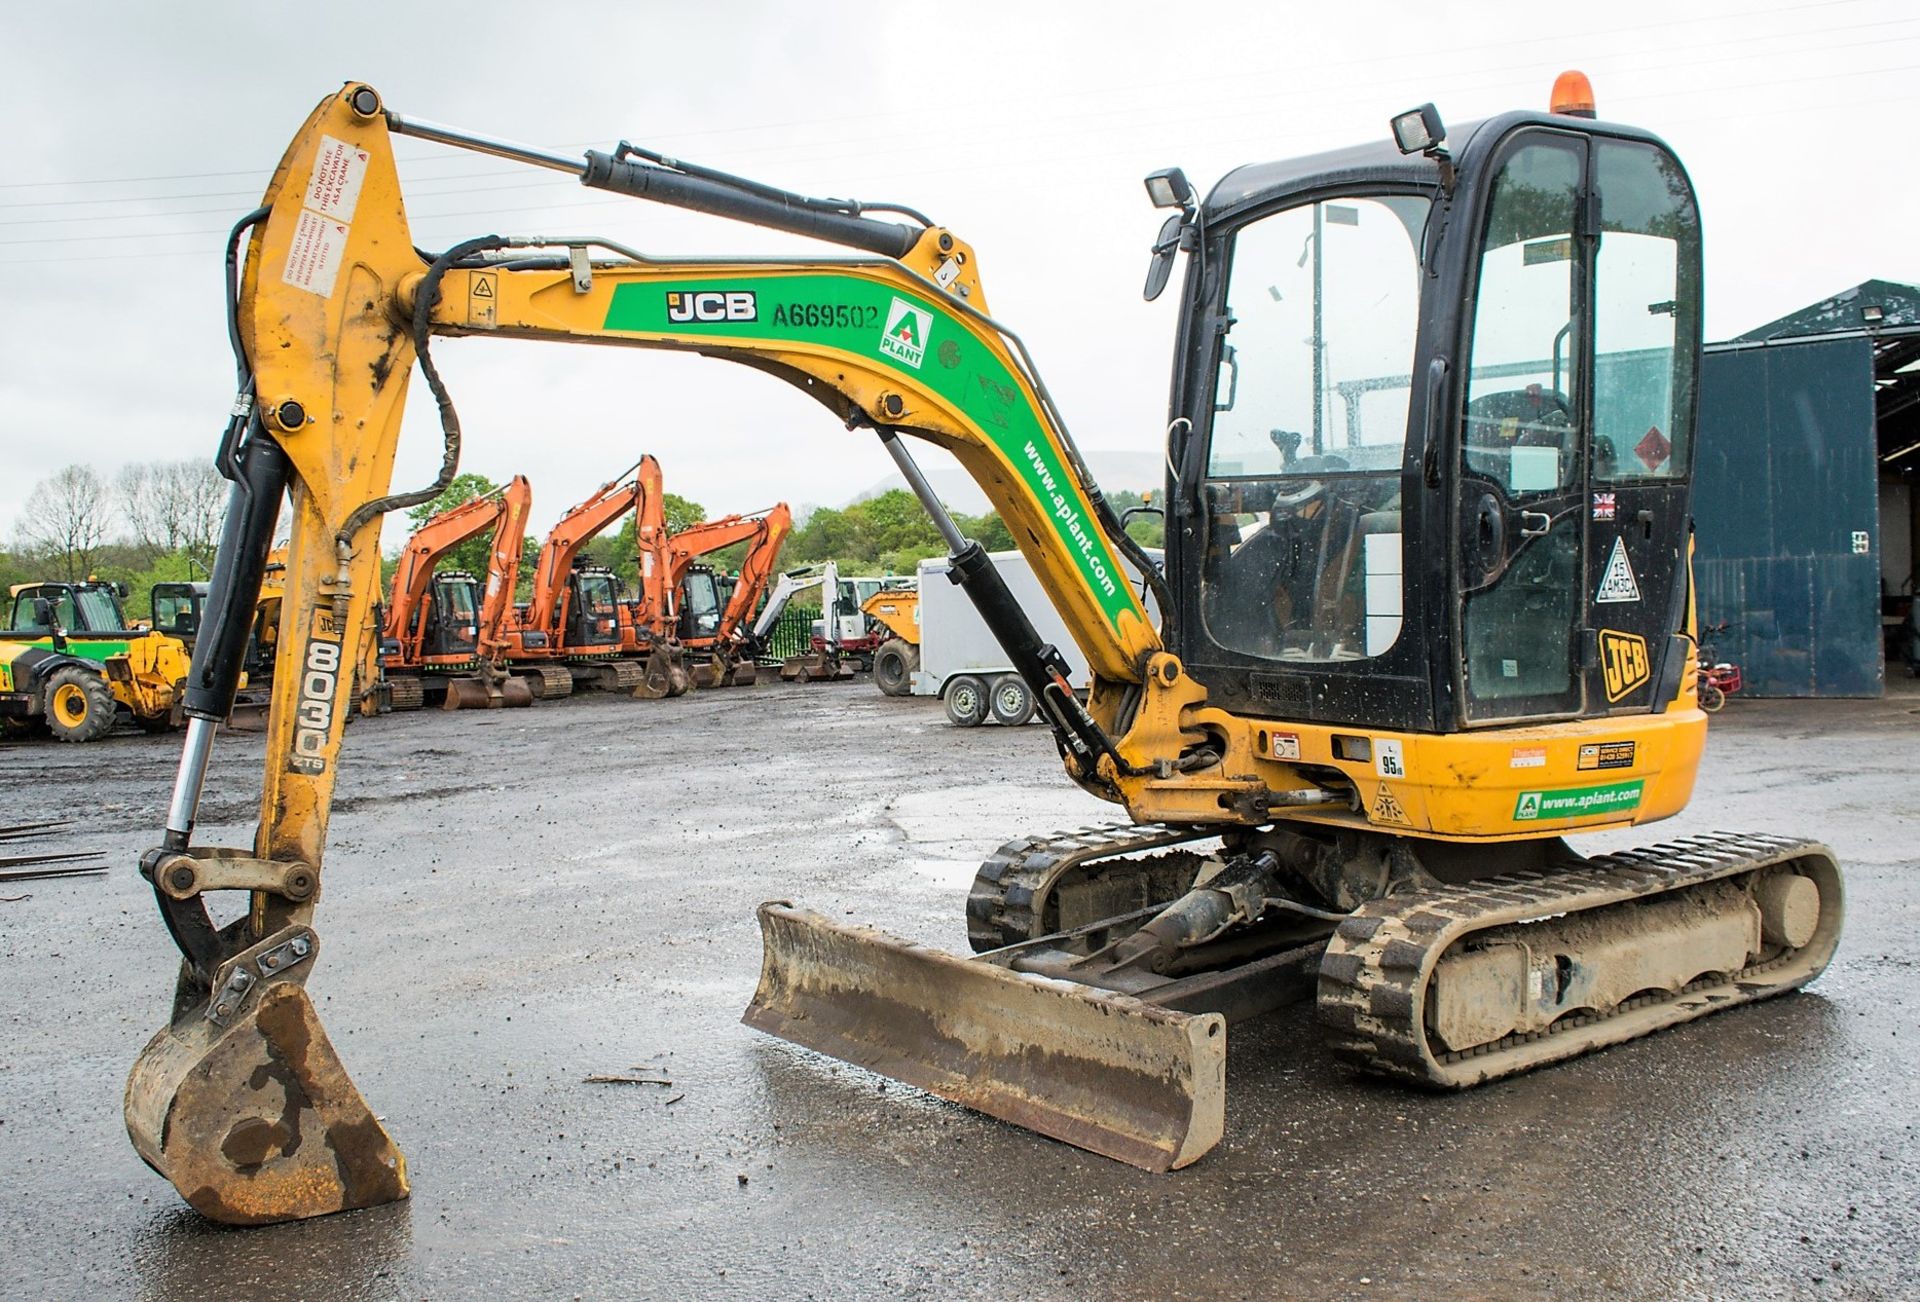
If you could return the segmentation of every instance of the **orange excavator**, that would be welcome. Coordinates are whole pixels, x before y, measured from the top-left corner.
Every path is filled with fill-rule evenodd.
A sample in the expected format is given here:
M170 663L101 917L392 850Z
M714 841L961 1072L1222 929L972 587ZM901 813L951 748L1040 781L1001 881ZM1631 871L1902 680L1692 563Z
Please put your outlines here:
M381 660L394 709L421 708L430 697L438 698L444 709L523 707L534 699L526 680L514 677L506 668L506 616L511 607L532 497L527 478L516 475L507 486L433 516L409 538L394 574L381 635ZM435 566L451 549L489 529L494 530L484 590L480 578L464 570L436 570Z
M678 651L644 629L621 597L621 583L613 571L580 555L581 548L630 510L635 511L643 591L648 587L648 571L661 568L660 548L664 545L663 491L659 463L647 455L626 472L603 485L585 501L568 511L550 531L536 560L530 604L519 611L509 650L515 673L527 675L537 696L564 696L579 686L646 696L678 695L687 688L685 672L678 664ZM650 544L644 534L661 540Z
M689 669L696 687L749 686L757 679L747 624L767 587L792 522L789 508L783 501L763 512L735 515L698 524L670 537L665 587L677 599L679 608L671 633L695 662ZM730 593L722 595L720 578L710 566L696 564L697 558L744 540L750 543Z

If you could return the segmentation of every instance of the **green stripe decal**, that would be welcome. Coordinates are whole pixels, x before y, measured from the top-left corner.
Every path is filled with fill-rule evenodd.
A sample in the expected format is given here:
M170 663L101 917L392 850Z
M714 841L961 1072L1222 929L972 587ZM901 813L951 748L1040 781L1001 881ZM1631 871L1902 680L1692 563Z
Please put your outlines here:
M1517 798L1513 818L1517 821L1549 820L1631 812L1640 802L1644 785L1641 780L1629 782L1562 790L1521 792Z
M795 343L838 350L868 365L889 369L945 400L980 428L1042 505L1065 554L1073 559L1109 624L1118 632L1122 612L1144 617L1122 569L1067 468L1056 459L1036 413L1005 363L942 305L860 277L828 273L616 285L604 323L607 330L696 339L703 337Z

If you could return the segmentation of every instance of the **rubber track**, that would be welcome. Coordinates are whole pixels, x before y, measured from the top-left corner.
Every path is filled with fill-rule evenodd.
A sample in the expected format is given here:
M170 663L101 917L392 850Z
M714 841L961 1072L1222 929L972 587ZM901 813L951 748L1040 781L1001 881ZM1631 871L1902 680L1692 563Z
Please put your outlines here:
M1592 909L1683 889L1799 858L1832 860L1831 852L1817 842L1759 834L1713 833L1599 857L1574 870L1515 873L1451 887L1372 900L1339 925L1322 960L1317 1007L1327 1043L1336 1055L1360 1070L1445 1089L1464 1088L1574 1056L1737 1003L1789 990L1819 974L1826 956L1796 980L1770 985L1767 971L1791 965L1821 941L1722 979L1704 979L1676 993L1632 998L1608 1013L1566 1016L1547 1030L1518 1034L1461 1052L1435 1051L1424 1028L1422 986L1447 948L1474 931ZM1691 1002L1696 1007L1671 1009L1671 1018L1643 1017L1645 1030L1607 1026L1621 1016Z
M970 946L978 953L1030 939L1042 933L1038 916L1054 883L1067 873L1093 861L1138 851L1162 848L1219 835L1219 829L1114 822L1042 836L1023 837L1005 843L982 864L969 891L966 910Z

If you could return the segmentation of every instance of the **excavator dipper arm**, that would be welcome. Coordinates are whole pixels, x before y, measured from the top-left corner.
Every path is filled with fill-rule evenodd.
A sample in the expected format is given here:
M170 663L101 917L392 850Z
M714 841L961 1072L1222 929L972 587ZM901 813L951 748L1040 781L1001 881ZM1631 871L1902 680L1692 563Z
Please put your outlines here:
M171 1020L142 1053L127 1083L126 1117L135 1148L209 1218L241 1224L295 1219L406 1196L405 1161L346 1074L303 989L320 948L313 928L357 631L366 628L379 584L378 532L384 513L430 500L454 475L462 443L458 415L430 356L435 335L473 335L696 350L785 377L851 424L926 438L951 450L983 485L1030 554L1099 679L1137 683L1159 651L1158 638L1126 580L1099 503L1018 345L989 319L972 251L946 231L881 221L620 155L564 162L587 183L838 240L885 257L683 261L587 258L592 241L472 239L427 262L414 248L392 154L392 128L451 140L451 132L389 118L372 88L352 83L317 106L278 167L260 208L235 229L231 267L250 228L243 274L234 285L233 331L241 389L218 459L235 484L207 622L185 699L191 721L163 842L142 864L185 960ZM225 715L284 491L292 516L258 831L244 851L193 846L192 830L216 721ZM440 478L411 492L389 492L408 381L416 362L439 407L445 453ZM1076 777L1109 792L1116 772L1113 743L1079 711ZM248 893L247 914L223 929L213 926L203 896L217 889ZM542 562L546 582L565 579L557 549ZM1036 654L1025 667L1038 679L1054 669ZM1009 599L997 618L1026 624Z

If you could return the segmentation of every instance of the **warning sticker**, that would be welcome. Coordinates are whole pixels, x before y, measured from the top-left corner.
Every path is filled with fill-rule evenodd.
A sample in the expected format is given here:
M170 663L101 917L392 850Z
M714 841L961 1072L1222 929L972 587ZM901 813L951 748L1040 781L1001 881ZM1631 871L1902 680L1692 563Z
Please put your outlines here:
M1634 448L1635 453L1650 471L1658 471L1668 460L1672 452L1672 444L1657 427L1651 427Z
M283 277L285 283L325 297L330 296L342 261L349 231L349 225L320 216L312 211L302 211L292 240Z
M492 328L496 325L497 286L497 273L490 271L476 271L471 277L469 291L468 324L475 327Z
M1577 768L1581 770L1600 770L1633 767L1636 754L1636 743L1632 741L1616 741L1580 745L1577 754Z
M1581 817L1629 812L1639 805L1644 784L1637 780L1609 785L1551 791L1526 791L1518 795L1513 817L1516 822Z
M1410 821L1401 805L1386 784L1382 782L1379 786L1377 796L1371 812L1372 821L1410 825Z
M1269 753L1275 760L1300 760L1300 740L1297 733L1277 732L1269 733Z
M352 222L368 163L369 152L327 135L323 134L304 202L305 207L341 222Z
M1381 777L1394 778L1403 778L1407 776L1403 758L1401 741L1394 739L1377 739L1373 744L1376 771Z
M1624 546L1624 539L1617 536L1595 599L1596 603L1616 603L1637 602L1641 600L1641 595Z
M1515 769L1532 768L1543 768L1546 764L1546 748L1542 746L1530 746L1526 747L1513 747L1511 751L1510 767Z

